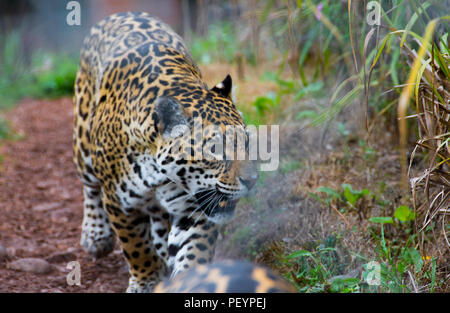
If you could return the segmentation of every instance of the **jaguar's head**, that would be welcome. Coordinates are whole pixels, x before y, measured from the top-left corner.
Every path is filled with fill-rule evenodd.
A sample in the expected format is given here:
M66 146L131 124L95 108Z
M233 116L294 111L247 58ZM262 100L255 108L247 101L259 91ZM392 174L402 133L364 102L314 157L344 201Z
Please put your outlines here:
M228 74L225 80L211 89L196 90L191 97L180 98L170 97L159 97L156 102L155 111L158 117L157 126L162 135L161 143L157 153L157 161L167 178L181 187L195 200L196 210L205 214L210 221L218 224L222 224L230 220L234 215L236 205L239 199L247 195L258 179L255 161L249 159L249 148L250 136L240 114L231 99L231 91L232 85L231 78Z

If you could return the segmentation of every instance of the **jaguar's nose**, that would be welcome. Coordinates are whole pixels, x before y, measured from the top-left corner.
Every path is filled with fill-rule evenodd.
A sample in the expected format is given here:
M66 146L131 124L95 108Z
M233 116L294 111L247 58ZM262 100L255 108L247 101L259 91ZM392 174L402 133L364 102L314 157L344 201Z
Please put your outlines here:
M258 176L256 174L245 178L239 177L239 181L249 190L254 186L257 180Z

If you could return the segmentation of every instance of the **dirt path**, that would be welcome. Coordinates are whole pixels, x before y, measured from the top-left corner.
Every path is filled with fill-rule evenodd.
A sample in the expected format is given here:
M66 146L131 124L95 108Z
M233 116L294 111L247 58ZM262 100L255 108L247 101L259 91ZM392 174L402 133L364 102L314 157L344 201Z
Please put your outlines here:
M7 117L12 123L13 128L25 137L20 140L4 143L0 150L3 160L0 165L0 246L4 247L3 254L0 250L0 292L122 292L126 289L128 277L125 263L118 248L106 258L96 261L87 255L79 246L82 216L82 193L81 184L77 178L72 160L71 144L72 136L72 103L69 98L49 101L27 100L21 103L13 110L7 113ZM11 269L22 258L37 258L46 260L51 266L51 271L46 274L37 274L20 270ZM81 286L69 286L65 278L70 271L66 267L68 263L77 260L81 267Z

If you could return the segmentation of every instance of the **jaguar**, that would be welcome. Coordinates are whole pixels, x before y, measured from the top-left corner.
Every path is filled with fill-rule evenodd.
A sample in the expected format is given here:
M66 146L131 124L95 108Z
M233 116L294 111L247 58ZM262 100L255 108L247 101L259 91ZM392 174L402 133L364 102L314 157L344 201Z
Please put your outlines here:
M236 128L247 144L249 136L244 122L232 99L232 78L228 74L223 81L211 87L206 84L182 38L158 18L143 12L126 12L112 15L93 26L83 43L74 89L73 159L83 186L84 209L80 244L85 251L98 259L113 251L117 238L129 269L129 283L126 292L152 292L158 282L195 266L209 263L213 257L220 227L232 218L239 199L246 196L257 180L257 166L246 158L225 157L226 149L219 149L228 127ZM232 156L242 149L230 143Z

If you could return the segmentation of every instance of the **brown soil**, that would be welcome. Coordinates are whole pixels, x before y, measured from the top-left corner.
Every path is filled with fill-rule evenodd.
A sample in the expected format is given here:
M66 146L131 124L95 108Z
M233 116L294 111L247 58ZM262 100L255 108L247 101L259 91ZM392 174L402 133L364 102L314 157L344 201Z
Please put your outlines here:
M24 101L6 115L12 123L12 128L24 138L3 143L0 153L3 158L0 167L0 245L6 249L6 258L0 256L0 292L122 292L127 288L128 277L126 265L117 246L115 251L107 257L96 261L85 253L79 245L82 216L82 186L76 175L72 159L72 102L69 98L49 101L28 100ZM12 263L23 258L38 258L46 260L52 265L53 270L47 274L37 274L10 269ZM81 286L69 286L65 278L71 270L66 268L68 262L77 260L81 267Z

